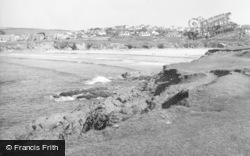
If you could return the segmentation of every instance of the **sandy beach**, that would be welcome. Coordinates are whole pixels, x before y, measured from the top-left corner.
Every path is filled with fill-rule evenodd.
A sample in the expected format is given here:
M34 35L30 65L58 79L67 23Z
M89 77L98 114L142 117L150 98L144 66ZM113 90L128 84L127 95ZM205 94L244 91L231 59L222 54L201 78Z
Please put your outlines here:
M0 106L1 130L5 130L13 126L20 125L28 120L34 119L41 116L64 112L77 106L81 101L66 102L61 105L54 101L47 98L51 95L70 90L82 89L88 87L85 82L99 76L102 76L111 79L116 79L120 78L122 73L133 71L143 71L157 73L161 70L163 65L172 63L189 62L200 57L202 55L208 50L204 49L196 49L194 50L152 50L144 51L140 50L122 51L78 51L74 52L60 51L38 52L22 51L4 52L0 54L1 72L1 92L0 96L1 102ZM152 57L151 53L155 53Z

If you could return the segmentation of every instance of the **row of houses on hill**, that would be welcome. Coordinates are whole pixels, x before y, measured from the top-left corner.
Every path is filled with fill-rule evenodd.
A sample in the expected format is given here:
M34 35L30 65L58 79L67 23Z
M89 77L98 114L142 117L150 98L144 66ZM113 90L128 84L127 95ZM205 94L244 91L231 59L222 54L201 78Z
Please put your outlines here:
M177 37L181 37L183 29L179 28L167 28L154 26L146 25L132 26L130 27L125 25L121 25L121 26L110 27L104 28L93 28L85 30L77 31L65 31L60 33L52 34L46 34L42 32L41 33L25 35L13 35L15 34L9 35L0 35L0 42L7 42L28 41L33 41L52 40L63 40L67 39L88 38L100 37L115 36L141 36L145 37L150 36L158 36Z

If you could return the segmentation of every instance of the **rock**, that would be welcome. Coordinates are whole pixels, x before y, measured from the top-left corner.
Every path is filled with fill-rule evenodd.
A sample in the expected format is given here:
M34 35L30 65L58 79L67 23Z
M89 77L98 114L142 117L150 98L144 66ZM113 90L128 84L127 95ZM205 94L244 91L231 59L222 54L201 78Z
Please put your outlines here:
M64 121L64 117L63 119L64 114L55 114L49 117L42 117L37 119L32 122L31 127L34 130L42 129L45 130L49 130L59 125L57 124L63 121Z
M157 96L155 95L160 95L164 90L165 92L166 87L167 87L171 85L176 84L180 82L181 82L181 76L180 78L181 74L180 71L179 71L176 69L168 69L167 66L164 66L163 69L163 73L162 71L159 75L158 73L158 77L155 82L158 84L155 91L154 95Z
M122 78L140 78L140 76L142 80L144 76L144 78L150 75L154 75L153 74L152 72L142 71L144 72L140 71L129 71L131 72L126 72L122 74L121 75Z
M218 43L217 46L219 48L226 48L228 46L224 43Z
M165 109L169 108L173 105L177 105L188 106L188 102L185 100L189 97L189 93L187 89L186 91L181 91L176 94L170 98L165 102L162 104L162 108Z
M126 72L120 75L124 78L138 77L141 76L141 72L137 71L133 71L135 72Z
M109 117L106 113L104 108L100 107L97 108L89 113L89 115L86 119L85 123L83 125L82 132L85 133L92 129L97 130L101 130L105 128L106 128L106 125L107 127L109 121Z
M216 69L218 70L211 70L210 73L212 73L217 76L220 77L225 76L231 74L230 70L222 70Z

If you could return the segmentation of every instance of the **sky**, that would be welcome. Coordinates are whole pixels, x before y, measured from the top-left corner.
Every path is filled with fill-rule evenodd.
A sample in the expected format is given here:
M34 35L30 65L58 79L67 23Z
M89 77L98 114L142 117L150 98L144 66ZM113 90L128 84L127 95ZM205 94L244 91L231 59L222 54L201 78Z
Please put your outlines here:
M206 19L222 13L232 12L231 20L239 24L250 24L250 8L249 10L250 0L0 0L0 27L36 28L52 29L56 29L79 30L96 27L108 27L118 25L128 25L130 26L143 24L155 26L161 26L168 27L173 25L187 27L189 19L198 17L200 16Z

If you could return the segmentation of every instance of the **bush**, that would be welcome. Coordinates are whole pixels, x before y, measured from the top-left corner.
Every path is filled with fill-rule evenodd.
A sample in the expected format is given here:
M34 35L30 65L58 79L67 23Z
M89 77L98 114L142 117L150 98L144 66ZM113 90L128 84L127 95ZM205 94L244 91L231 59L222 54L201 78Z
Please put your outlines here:
M127 48L130 49L134 48L134 46L132 45L126 45Z
M159 44L158 43L157 48L162 49L164 49L164 45L163 44Z
M141 46L145 49L148 49L151 48L147 45L143 45Z
M86 45L86 49L88 50L93 46L91 45L93 44L89 43Z
M0 35L5 35L5 32L1 30L0 31Z

